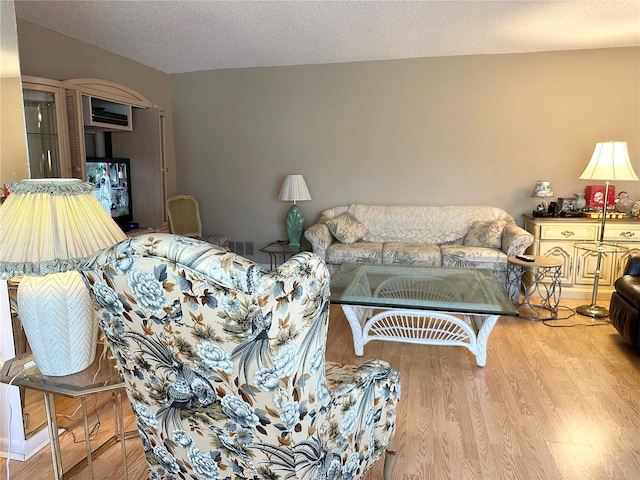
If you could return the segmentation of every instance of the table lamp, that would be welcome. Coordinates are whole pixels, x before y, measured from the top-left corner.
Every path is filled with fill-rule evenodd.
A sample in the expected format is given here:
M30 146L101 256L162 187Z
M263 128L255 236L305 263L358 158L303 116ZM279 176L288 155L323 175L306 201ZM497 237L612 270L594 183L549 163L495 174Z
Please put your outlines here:
M535 185L532 193L530 197L544 198L553 197L554 195L550 185L549 181L538 180ZM548 211L547 205L545 200L542 200L537 206L536 210L533 212L533 216L543 216L547 215Z
M609 181L628 181L639 180L631 164L628 153L627 143L622 141L597 142L589 163L578 179L585 180L605 180L604 200L599 240L599 244L603 244L608 200ZM598 318L607 317L609 312L606 308L596 305L599 280L603 252L602 248L598 248L597 260L592 295L591 304L577 307L576 311L583 315Z
M296 247L300 247L300 240L304 227L304 219L302 214L295 201L311 200L310 194L307 188L306 184L302 175L287 175L282 186L279 199L283 201L294 201L287 214L285 221L286 231L290 246Z
M0 244L0 278L5 280L20 276L17 296L18 312L37 365L43 374L54 376L68 375L85 369L93 362L96 349L98 326L88 288L75 268L92 254L127 238L93 194L94 186L77 179L39 179L8 183L9 196L0 207L0 230L2 237Z

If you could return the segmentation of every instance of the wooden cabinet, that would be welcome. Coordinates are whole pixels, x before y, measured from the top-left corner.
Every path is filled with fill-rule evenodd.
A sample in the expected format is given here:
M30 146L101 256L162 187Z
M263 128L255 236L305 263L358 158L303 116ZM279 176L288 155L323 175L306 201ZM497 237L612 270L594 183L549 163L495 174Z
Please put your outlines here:
M631 255L640 255L640 222L626 223L617 223L607 221L604 233L604 241L619 244L629 248L624 253L617 254L613 272L613 279L618 278L622 273L626 264L627 258Z
M524 228L534 236L534 242L526 253L534 255L543 255L561 259L563 263L562 270L562 295L571 298L589 298L592 292L597 263L597 253L574 247L576 243L593 242L600 239L601 220L584 218L541 218L524 215L525 223ZM610 219L605 222L604 241L618 244L628 249L621 253L603 253L598 292L604 299L609 297L613 289L613 283L623 271L628 255L633 254L640 254L640 220L630 218L626 219Z
M91 78L83 78L64 81L69 126L71 170L72 176L86 180L87 176L85 159L89 157L120 157L130 159L133 219L142 228L165 230L168 226L165 208L166 196L165 176L166 172L164 141L164 114L162 109L137 92L117 83Z
M114 157L125 157L131 159L131 167L133 207L133 218L141 227L159 229L166 225L165 212L166 195L165 188L165 159L163 147L164 129L164 118L160 110L156 108L142 109L135 108L132 112L132 117L135 128L130 132L112 132L112 148Z

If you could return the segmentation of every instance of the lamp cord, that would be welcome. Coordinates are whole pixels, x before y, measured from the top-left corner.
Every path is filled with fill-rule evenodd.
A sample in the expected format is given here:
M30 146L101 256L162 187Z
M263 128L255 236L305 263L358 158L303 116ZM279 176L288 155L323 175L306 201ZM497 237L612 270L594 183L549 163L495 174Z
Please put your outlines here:
M88 439L92 441L96 439L100 429L101 423L100 416L97 409L97 395L93 395L94 400L93 411L96 418L96 422L90 427ZM82 440L78 440L76 436L72 427L68 426L61 426L65 433L69 433L71 436L75 444L84 442ZM75 415L81 407L83 405L78 405L75 409L71 414L57 414L58 417L64 418L68 420L72 420Z
M542 322L546 327L560 328L583 327L603 326L611 324L609 320L602 318L600 322L564 324L553 324L553 322L568 320L576 315L576 309L566 306L558 305L558 311L563 310L568 312L567 316L552 318L547 318L529 317L520 315L517 318L535 322Z

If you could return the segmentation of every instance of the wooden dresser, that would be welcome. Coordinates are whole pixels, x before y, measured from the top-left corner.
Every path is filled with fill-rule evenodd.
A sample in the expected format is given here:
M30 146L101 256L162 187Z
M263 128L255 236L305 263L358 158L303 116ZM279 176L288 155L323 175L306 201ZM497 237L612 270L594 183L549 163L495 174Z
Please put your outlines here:
M533 217L526 213L523 217L525 223L524 228L534 236L534 242L526 252L532 255L543 255L561 259L563 263L562 270L562 296L569 298L590 298L593 290L593 284L597 261L597 253L575 248L576 243L597 241L600 237L601 219L550 217ZM621 273L629 255L640 255L640 219L633 218L607 219L605 227L604 241L621 245L629 249L621 253L603 253L598 292L598 297L603 300L608 300L613 289L613 282Z

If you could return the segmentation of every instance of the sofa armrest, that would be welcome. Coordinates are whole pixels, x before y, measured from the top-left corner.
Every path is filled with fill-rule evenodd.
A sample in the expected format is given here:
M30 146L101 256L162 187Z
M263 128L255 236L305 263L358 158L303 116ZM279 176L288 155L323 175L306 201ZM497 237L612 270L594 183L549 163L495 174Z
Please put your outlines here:
M323 261L326 260L326 248L332 243L334 239L325 223L321 219L319 222L313 225L304 232L305 238L311 243L314 253L321 257Z
M528 247L533 243L534 239L533 235L524 229L513 223L508 223L503 231L502 238L502 243L501 250L508 256L522 255Z

